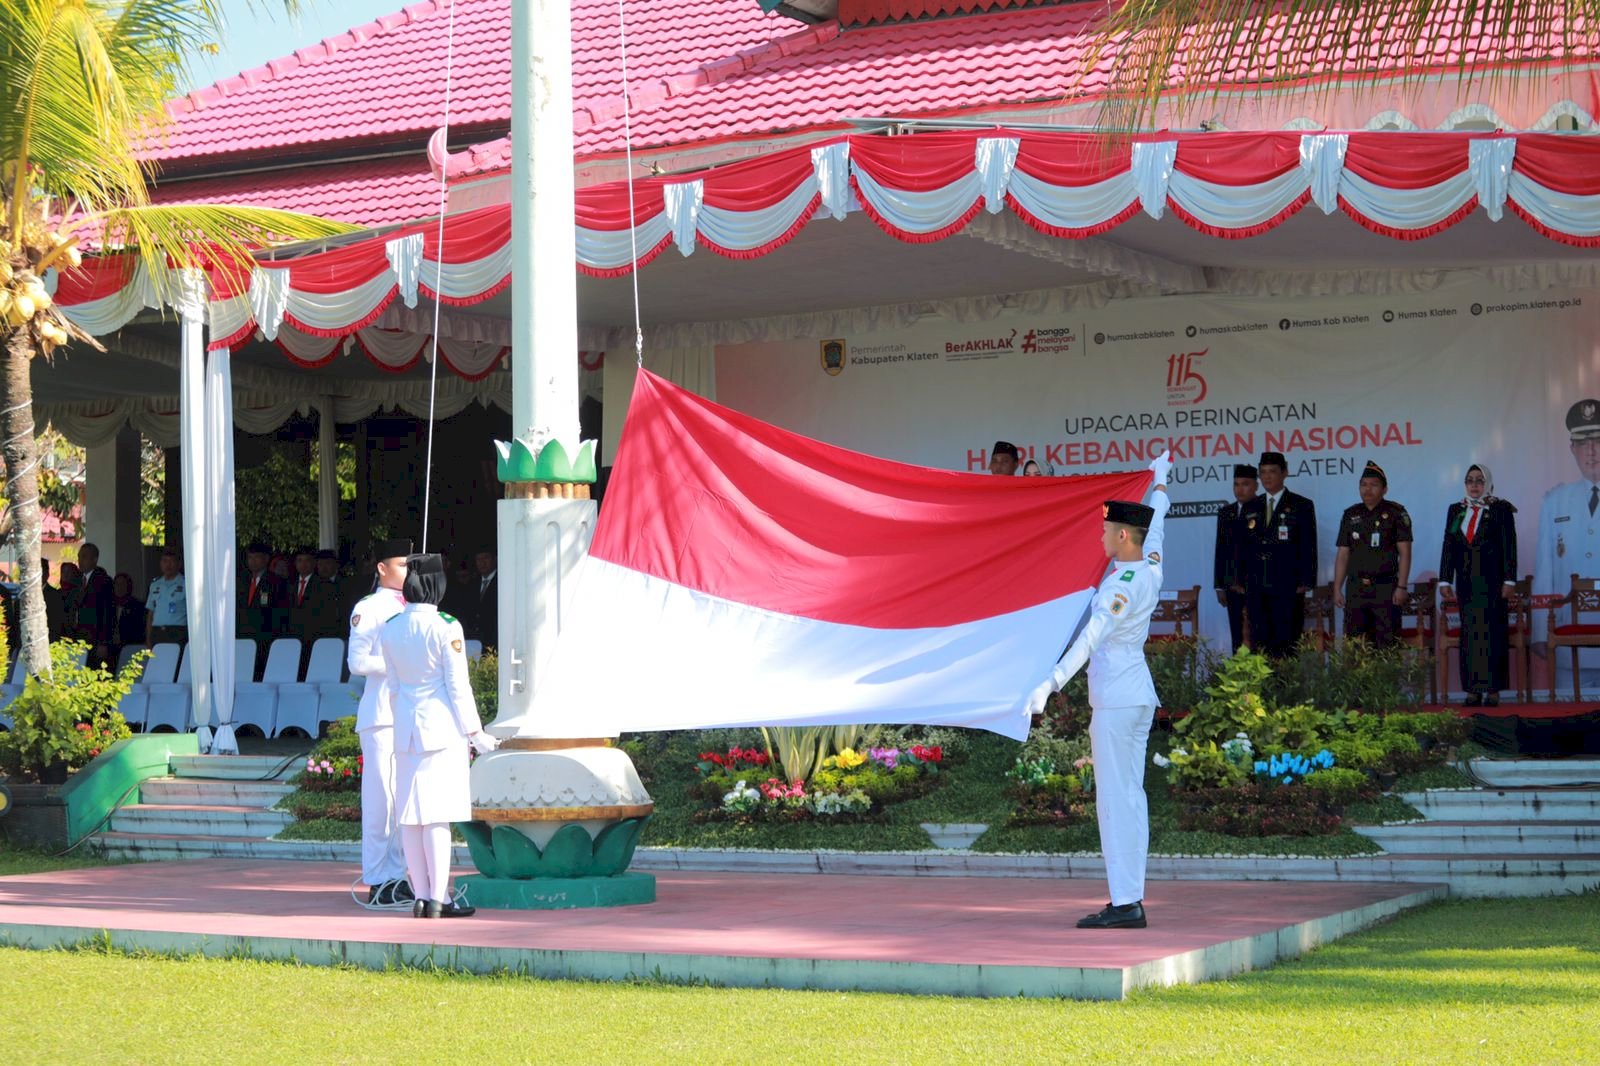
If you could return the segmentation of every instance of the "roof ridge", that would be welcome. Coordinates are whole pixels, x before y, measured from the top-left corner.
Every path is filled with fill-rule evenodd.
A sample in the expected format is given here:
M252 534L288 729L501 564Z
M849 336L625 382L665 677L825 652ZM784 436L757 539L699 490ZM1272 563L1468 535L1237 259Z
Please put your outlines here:
M634 84L629 96L633 115L701 88L712 86L760 68L769 62L802 54L824 46L839 36L842 28L836 19L775 37L763 43L699 65L691 70L659 79L650 84ZM447 177L509 166L510 135L473 145L454 153L447 152L440 130L430 139L427 152L431 168L437 176L442 167ZM618 102L604 106L576 107L574 111L574 134L620 118L624 107Z
M165 109L172 118L197 111L213 103L280 77L292 71L361 45L372 39L440 12L450 0L421 0L397 11L356 26L253 68L248 69L168 101Z

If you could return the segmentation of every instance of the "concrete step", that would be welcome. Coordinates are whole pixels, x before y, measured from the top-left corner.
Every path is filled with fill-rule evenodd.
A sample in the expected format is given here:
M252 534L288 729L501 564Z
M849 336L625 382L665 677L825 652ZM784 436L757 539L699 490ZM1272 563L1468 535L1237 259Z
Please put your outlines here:
M166 777L148 779L140 785L140 803L147 805L194 805L269 808L295 790L291 784L277 781L265 782Z
M130 804L118 810L111 819L110 828L113 832L218 837L228 839L251 838L267 839L294 821L287 813L254 807L163 804Z
M162 861L210 858L249 858L294 861L328 861L348 863L353 867L352 876L359 877L361 859L359 842L282 841L248 837L205 836L182 834L108 831L98 835L93 839L107 858L119 861ZM453 849L452 862L455 867L472 869L470 854L463 845Z
M231 780L258 781L287 779L302 769L305 761L305 754L280 756L210 755L174 756L170 759L172 775L182 778L203 778L215 780Z
M1401 798L1430 819L1462 821L1523 822L1600 820L1600 788L1590 790L1502 789L1450 790L1402 794Z
M1470 760L1471 773L1481 784L1491 787L1589 786L1600 787L1600 759L1587 758L1551 759L1498 759L1479 758Z
M1465 857L1494 854L1507 855L1549 854L1600 859L1600 821L1495 822L1483 821L1431 821L1397 826L1357 826L1355 831L1379 844L1386 852Z

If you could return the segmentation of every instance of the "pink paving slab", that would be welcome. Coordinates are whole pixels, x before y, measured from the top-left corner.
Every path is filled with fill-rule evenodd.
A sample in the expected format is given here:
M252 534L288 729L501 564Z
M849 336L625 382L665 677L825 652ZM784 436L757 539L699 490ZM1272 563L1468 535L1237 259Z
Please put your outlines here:
M811 987L920 987L849 980L841 984L816 979L816 967L882 964L905 971L950 971L926 982L927 990L988 993L947 980L954 971L1103 971L1127 988L1127 974L1140 967L1218 976L1195 968L1194 960L1222 948L1234 972L1273 961L1442 893L1440 886L1288 882L1151 882L1147 904L1153 925L1146 930L1084 931L1072 927L1077 918L1104 905L1101 882L1015 878L918 878L830 875L660 874L656 904L612 909L527 912L481 910L473 919L439 922L361 910L347 894L352 870L340 864L232 860L125 865L0 878L0 935L43 947L38 930L54 930L54 942L71 941L73 932L107 930L318 945L336 944L491 950L500 965L515 965L518 952L537 953L546 964L555 952L570 960L561 972L584 975L574 960L611 956L644 962L663 957L703 960L704 977L744 984L731 960L790 960L812 967ZM1281 942L1263 957L1262 940Z

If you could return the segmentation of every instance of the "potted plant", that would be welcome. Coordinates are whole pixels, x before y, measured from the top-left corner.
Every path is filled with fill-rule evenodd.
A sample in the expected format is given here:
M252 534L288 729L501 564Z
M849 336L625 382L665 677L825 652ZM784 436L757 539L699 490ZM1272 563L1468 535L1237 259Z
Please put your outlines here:
M0 734L0 770L16 781L58 785L117 741L132 735L116 708L140 675L147 652L138 653L117 675L82 665L86 644L64 640L51 646L51 677L27 677L23 690L7 710L13 719L12 730Z

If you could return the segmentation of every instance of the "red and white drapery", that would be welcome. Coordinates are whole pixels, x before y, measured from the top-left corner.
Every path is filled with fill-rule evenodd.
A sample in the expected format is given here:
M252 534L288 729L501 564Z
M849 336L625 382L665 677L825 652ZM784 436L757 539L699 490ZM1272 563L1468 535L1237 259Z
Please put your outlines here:
M892 136L853 135L696 173L635 182L631 217L626 183L589 187L576 195L578 270L594 276L618 276L673 246L686 256L699 248L737 259L767 255L791 240L820 210L839 219L859 208L889 235L908 242L932 242L960 232L980 211L1007 211L1043 234L1070 239L1105 233L1141 212L1158 219L1169 213L1208 236L1233 239L1263 234L1305 209L1340 212L1374 233L1409 241L1440 233L1480 209L1497 222L1508 210L1554 241L1581 247L1600 247L1600 140L1571 134L1351 133L1260 132L1145 135L1114 140L1095 134L1010 131L1001 129ZM214 278L209 310L211 348L234 347L258 331L301 365L318 366L333 358L346 337L380 366L399 371L414 363L427 340L372 326L397 299L412 308L423 298L461 307L481 303L505 289L511 277L510 207L501 205L449 217L441 239L437 222L421 223L320 253L258 262L243 285ZM91 334L112 333L157 299L149 279L124 257L105 257L60 279L56 299L66 313ZM441 341L441 357L452 371L470 380L488 374L506 350L498 345Z

